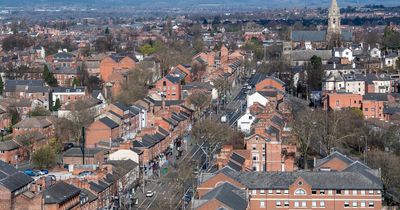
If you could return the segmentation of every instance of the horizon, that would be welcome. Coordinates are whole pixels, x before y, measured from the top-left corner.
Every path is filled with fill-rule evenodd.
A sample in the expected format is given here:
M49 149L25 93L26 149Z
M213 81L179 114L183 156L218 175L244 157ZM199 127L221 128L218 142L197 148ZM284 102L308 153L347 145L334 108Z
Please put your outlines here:
M202 7L206 8L221 7L232 8L236 7L245 8L269 8L273 9L284 8L305 8L303 7L311 8L326 7L330 5L331 0L321 0L323 1L315 0L244 0L205 0L201 1L197 0L154 0L150 1L142 0L130 0L126 1L122 0L17 0L13 1L5 0L0 0L1 7L58 7L79 6L97 8L109 7L114 8L119 8L129 6L145 8L146 7L150 7L154 8L154 4L156 4L158 8L183 8ZM338 4L340 8L351 6L380 5L389 7L396 6L400 6L399 2L395 0L384 0L377 2L373 0L367 0L363 1L357 0L337 0Z

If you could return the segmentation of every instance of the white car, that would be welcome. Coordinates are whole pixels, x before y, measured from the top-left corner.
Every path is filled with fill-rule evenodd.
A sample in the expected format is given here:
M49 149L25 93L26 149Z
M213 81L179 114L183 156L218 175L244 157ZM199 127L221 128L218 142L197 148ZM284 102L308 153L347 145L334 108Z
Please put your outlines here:
M151 191L147 191L146 193L146 197L152 197L154 194L155 193Z

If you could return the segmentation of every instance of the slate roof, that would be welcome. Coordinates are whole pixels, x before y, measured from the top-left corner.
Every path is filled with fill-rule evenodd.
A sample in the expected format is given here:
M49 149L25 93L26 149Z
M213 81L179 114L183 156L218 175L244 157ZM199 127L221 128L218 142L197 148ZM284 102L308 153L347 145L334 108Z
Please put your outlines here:
M90 188L92 190L97 193L100 193L107 189L109 185L106 183L102 181L97 182L99 183L91 182L89 182Z
M240 164L243 164L245 162L245 158L241 156L234 152L233 152L231 156L231 159Z
M81 148L75 147L73 147L64 152L63 155L65 157L82 157L82 152ZM93 157L100 152L102 152L106 150L102 148L85 148L85 157Z
M0 172L1 172L7 175L11 175L17 172L19 171L17 170L16 169L16 168L9 164L1 160L0 161Z
M247 209L248 204L245 196L245 192L239 188L227 182L226 182L221 185L213 189L205 194L201 199L202 200L206 200L206 202L215 199L227 206L231 209L239 210L243 210Z
M47 204L59 204L75 196L79 195L81 190L78 188L72 185L65 183L64 181L60 181L55 184L47 189L43 192L44 199L44 203Z
M286 124L285 123L283 119L276 115L274 115L271 119L272 122L281 127L282 127Z
M44 80L5 80L4 86L6 87L9 86L15 86L20 85L27 86L25 85L32 86L44 86Z
M262 172L264 173L256 172L228 172L227 174L239 182L245 185L250 189L285 189L292 185L297 178L303 178L307 183L311 185L312 189L376 189L383 190L383 185L381 181L372 180L364 176L360 176L361 174L357 172L345 172L323 171L313 171L311 172Z
M382 101L388 101L388 94L384 93L365 93L367 94L363 95L363 100Z
M129 109L128 106L127 106L124 104L120 102L117 102L113 103L113 105L122 110L125 111Z
M113 129L119 126L118 124L109 118L108 117L104 117L98 120L110 128Z
M181 76L177 76L170 74L168 74L164 77L173 83L175 84L179 84L180 82L183 78Z
M13 127L18 128L44 128L48 127L52 125L52 122L45 117L33 117L29 118L26 118L14 125Z
M265 97L276 97L277 95L277 91L257 91L258 93Z
M315 55L319 57L323 60L330 60L328 59L332 58L332 51L330 50L293 50L291 53L291 59L294 61L308 61Z
M354 162L354 160L347 156L337 151L334 151L334 152L322 159L318 159L316 162L316 165L314 167L315 169L319 169L320 166L327 162L332 160L336 158L344 162L348 165L349 165Z
M31 177L27 175L22 172L16 172L11 174L0 180L0 184L12 192L13 192L20 189L24 187L33 181L34 181Z
M236 163L230 160L230 162L229 160L227 166L228 166L234 170L237 171L241 171L242 169L242 167Z
M10 151L16 149L20 147L14 140L10 140L8 141L1 141L0 144L0 150L5 151Z
M326 31L292 31L291 36L292 41L299 42L303 41L320 42L325 42L326 40ZM341 40L348 42L352 41L352 32L342 30L341 35Z
M89 197L88 198L88 200L84 203L83 204L92 202L98 199L98 197L90 191L84 188L81 188L81 193L82 197L85 196Z

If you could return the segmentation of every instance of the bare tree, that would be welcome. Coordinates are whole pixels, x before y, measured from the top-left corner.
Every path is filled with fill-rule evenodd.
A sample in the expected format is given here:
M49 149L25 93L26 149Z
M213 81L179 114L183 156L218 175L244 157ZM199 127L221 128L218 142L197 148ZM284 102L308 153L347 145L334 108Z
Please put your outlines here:
M210 103L210 99L211 101L210 95L204 92L197 92L199 93L194 93L188 97L188 99L189 103L193 105L196 109L198 116L199 118L200 116L200 114L204 108L208 106Z
M96 114L95 110L91 108L87 101L82 100L78 100L80 101L77 101L73 104L72 109L67 118L72 122L71 131L74 137L75 141L79 141L81 137L81 130L83 127L87 128L93 121Z

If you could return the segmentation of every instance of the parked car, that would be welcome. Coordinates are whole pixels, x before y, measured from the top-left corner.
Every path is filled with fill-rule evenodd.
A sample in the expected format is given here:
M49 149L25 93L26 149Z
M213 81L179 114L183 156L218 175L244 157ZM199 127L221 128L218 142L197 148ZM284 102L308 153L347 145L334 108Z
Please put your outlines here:
M38 175L34 170L30 169L26 169L25 171L24 169L24 173L29 176L37 176Z
M90 175L93 173L90 171L83 171L79 173L78 176L79 177L85 177Z
M49 173L50 172L46 169L44 169L36 172L40 175L45 175Z
M146 197L152 197L154 194L154 192L152 191L147 191L146 193Z

